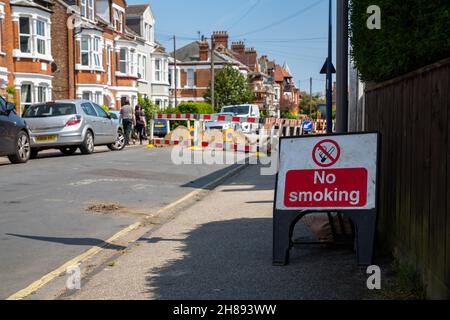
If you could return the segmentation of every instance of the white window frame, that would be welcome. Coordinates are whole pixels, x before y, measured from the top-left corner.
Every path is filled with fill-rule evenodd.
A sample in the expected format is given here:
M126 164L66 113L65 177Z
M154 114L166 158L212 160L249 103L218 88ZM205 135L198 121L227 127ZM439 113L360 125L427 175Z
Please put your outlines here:
M129 69L129 52L128 48L124 47L121 47L119 53L119 72L123 74L127 74ZM122 58L122 52L126 53L125 54L124 58ZM124 65L124 68L122 68L122 65Z
M161 82L163 81L162 76L163 78L162 60L161 58L156 58L155 61L154 65L155 75L155 82Z
M24 15L19 17L19 49L21 53L24 53L29 54L33 52L33 40L32 42L33 29L32 25L33 25L32 21L32 17L27 15ZM21 25L20 20L23 19L28 19L28 21L29 33L21 33ZM27 37L28 39L28 51L22 51L21 42L22 44L21 38L23 37Z
M91 56L90 52L91 46L91 40L90 42L91 37L88 35L82 35L80 39L80 65L84 66L85 67L91 67ZM87 55L87 64L83 63L83 53L86 57ZM87 43L87 48L83 48L83 42Z
M86 15L89 20L94 20L94 0L87 0L87 10Z
M89 0L81 0L80 3L80 13L82 17L86 17L87 16L86 12L87 13L86 9L87 7L87 1Z
M115 8L113 8L113 21L114 29L117 31L122 33L123 31L123 12Z
M91 39L92 43L92 54L93 68L97 69L101 69L102 67L102 53L101 42L101 38L97 36L93 36Z
M20 87L21 93L20 97L21 101L20 105L23 112L24 109L25 110L26 107L32 105L33 103L33 83L27 82L23 82ZM29 93L30 101L26 102L23 99L23 87L25 86L29 86Z
M142 79L147 80L147 75L146 71L147 57L146 55L142 55L142 75L141 73Z
M138 78L141 80L147 80L146 73L146 55L141 53L138 53L137 56L137 66Z
M47 24L45 20L41 19L37 18L39 19L36 19L36 52L41 55L46 55L47 53ZM38 24L41 23L42 25L43 30L44 34L43 35L39 35L38 32ZM43 45L44 52L43 53L38 51L39 49L39 41L42 41Z
M102 39L99 35L86 34L82 34L79 38L80 58L79 63L77 69L83 69L103 71L103 44ZM88 58L87 64L83 62L83 56ZM83 48L83 43L86 44L87 42L87 48Z
M21 99L20 103L22 111L28 106L38 103L43 103L51 100L51 90L48 84L44 83L37 83L25 81L20 84L21 95L20 98ZM30 97L31 101L29 102L25 102L22 100L23 86L29 86L30 88ZM42 100L40 98L41 92L44 95Z
M112 51L112 47L108 45L107 48L106 52L107 54L106 62L107 72L107 83L110 84L111 84L112 79L111 64L112 58L111 60Z
M187 69L186 72L186 87L191 88L195 87L195 70L193 69Z

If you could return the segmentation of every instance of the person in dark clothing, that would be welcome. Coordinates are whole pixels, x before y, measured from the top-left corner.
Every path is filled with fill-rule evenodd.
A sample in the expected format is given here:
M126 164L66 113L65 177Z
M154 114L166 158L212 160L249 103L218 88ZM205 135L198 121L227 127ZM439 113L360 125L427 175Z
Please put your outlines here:
M146 124L146 120L145 113L144 113L139 105L138 104L135 108L136 129L136 133L139 137L140 142L141 146L146 138L145 132Z
M131 130L132 132L132 126L136 124L136 120L135 115L128 99L125 99L121 109L120 112L121 117L125 135L125 145L129 145Z

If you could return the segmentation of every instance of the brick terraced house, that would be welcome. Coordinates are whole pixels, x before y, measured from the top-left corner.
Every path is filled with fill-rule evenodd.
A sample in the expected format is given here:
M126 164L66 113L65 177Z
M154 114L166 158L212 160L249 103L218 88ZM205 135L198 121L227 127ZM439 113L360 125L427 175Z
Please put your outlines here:
M127 6L126 0L0 0L0 94L15 101L18 112L22 112L30 104L60 99L88 99L102 105L117 109L125 98L129 98L133 105L137 103L138 91L150 97L156 102L152 95L153 91L157 91L162 100L161 104L167 105L169 100L168 55L154 39L154 18L149 5ZM155 87L153 82L157 77L156 72L163 77ZM165 87L165 91L161 89L158 85ZM131 15L127 21L127 12Z
M205 93L211 79L211 54L210 43L204 38L201 40L192 42L176 51L177 66L180 74L179 81L178 102L203 102ZM214 32L213 36L215 43L214 57L215 71L222 69L226 65L230 65L240 71L243 75L247 76L250 70L247 66L235 58L227 54L226 50L228 46L228 35L224 32ZM170 67L173 73L174 64L172 60ZM172 52L172 58L175 56Z
M239 70L246 76L255 95L254 103L259 105L260 109L272 116L279 116L280 108L284 111L298 112L300 104L300 91L296 88L290 72L264 56L258 58L257 51L253 48L246 48L245 43L241 41L234 41L229 47L229 34L225 31L217 31L212 34L211 38L214 42L214 55L215 71L220 70L223 66L228 64ZM181 48L176 51L177 66L180 70L181 78L178 88L178 101L204 101L204 95L211 79L211 56L210 41L204 38L199 41L195 41ZM172 61L171 70L175 67Z
M51 24L52 6L51 2L44 0L40 1L18 0L0 0L0 86L2 95L7 96L7 92L11 93L19 113L25 107L33 103L46 101L51 98L53 81L52 70L53 60L51 42Z

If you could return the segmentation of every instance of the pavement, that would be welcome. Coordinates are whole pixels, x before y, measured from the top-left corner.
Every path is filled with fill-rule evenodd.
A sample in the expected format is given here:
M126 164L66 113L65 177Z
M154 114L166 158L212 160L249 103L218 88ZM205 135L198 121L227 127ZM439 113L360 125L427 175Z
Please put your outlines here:
M204 186L227 173L234 166L226 165L174 165L171 160L171 149L164 148L148 149L141 146L132 146L120 152L111 152L105 147L97 147L95 153L89 156L78 154L71 156L64 156L58 151L51 150L40 153L39 158L22 165L11 165L6 158L0 158L0 298L3 299L24 288L74 258L82 254L91 248L101 246L104 241L130 225L150 216L161 208L196 190L201 190ZM116 251L126 248L126 243L111 247ZM113 206L111 211L102 211L104 206Z
M122 253L83 278L81 290L65 291L58 299L204 299L230 299L234 300L253 299L269 300L287 299L291 300L312 299L366 299L368 295L365 270L357 267L355 254L351 248L309 247L295 247L291 253L291 263L285 267L272 266L272 210L274 176L260 176L260 166L254 165L246 168L188 206L177 211L169 220L141 236ZM294 237L313 237L300 221L295 229Z

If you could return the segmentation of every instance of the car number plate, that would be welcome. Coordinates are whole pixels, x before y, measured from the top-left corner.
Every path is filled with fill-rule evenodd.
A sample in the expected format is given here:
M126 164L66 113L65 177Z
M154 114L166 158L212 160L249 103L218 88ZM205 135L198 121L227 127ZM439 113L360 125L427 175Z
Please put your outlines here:
M39 142L56 142L57 140L57 136L55 135L50 135L48 136L42 136L36 137L36 141Z

